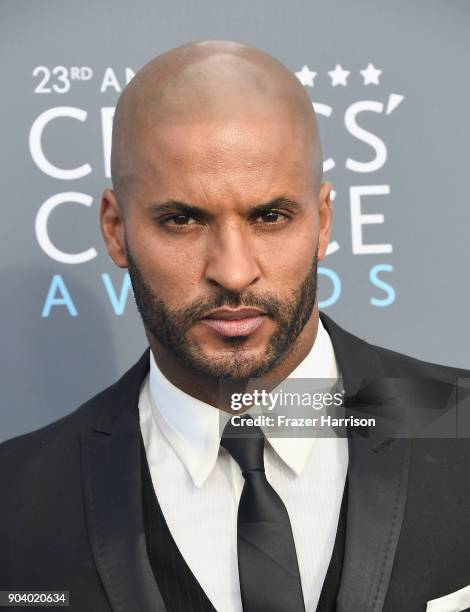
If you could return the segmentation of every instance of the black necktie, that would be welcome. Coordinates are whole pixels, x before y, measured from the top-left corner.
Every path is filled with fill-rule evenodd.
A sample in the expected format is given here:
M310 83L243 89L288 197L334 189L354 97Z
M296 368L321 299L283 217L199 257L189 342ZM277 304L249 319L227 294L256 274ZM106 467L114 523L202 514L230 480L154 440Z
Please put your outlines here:
M264 437L260 427L234 426L229 419L224 431L221 444L230 454L240 467L245 480L238 508L237 531L237 544L240 587L244 612L305 612L304 603L297 558L289 516L283 502L266 478L264 467Z

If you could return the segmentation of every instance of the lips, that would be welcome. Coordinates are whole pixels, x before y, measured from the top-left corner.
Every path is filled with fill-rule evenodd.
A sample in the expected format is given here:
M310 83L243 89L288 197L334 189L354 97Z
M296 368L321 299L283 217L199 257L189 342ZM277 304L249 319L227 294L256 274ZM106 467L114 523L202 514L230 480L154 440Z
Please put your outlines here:
M254 332L263 322L264 318L266 317L266 313L258 309L250 308L229 309L225 308L213 311L201 320L202 323L210 327L220 334L226 337L241 336L247 336Z
M251 308L241 307L236 309L222 308L216 309L212 311L207 315L203 318L226 319L241 319L260 315L265 314L262 310L255 308Z

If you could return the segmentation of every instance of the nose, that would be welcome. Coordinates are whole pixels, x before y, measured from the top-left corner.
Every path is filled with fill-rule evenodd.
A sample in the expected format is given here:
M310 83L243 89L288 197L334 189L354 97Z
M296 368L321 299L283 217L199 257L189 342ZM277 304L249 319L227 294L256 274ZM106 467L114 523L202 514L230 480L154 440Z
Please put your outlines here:
M259 279L260 275L260 269L257 262L253 244L241 228L231 227L218 233L208 246L208 258L205 272L206 280L212 285L218 285L231 292L240 293Z

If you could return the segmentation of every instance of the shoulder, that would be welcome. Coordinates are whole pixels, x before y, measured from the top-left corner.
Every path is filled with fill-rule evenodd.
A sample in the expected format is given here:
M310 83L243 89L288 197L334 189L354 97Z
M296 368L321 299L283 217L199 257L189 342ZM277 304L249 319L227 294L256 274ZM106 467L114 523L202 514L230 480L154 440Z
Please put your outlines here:
M61 463L78 456L80 434L90 430L103 419L111 420L122 406L127 406L122 397L138 390L148 368L149 349L147 349L136 363L122 375L120 379L82 404L71 413L60 418L45 426L28 433L14 437L0 444L0 477L22 469L42 465L43 467L51 465L60 458Z
M427 378L455 382L455 378L470 378L470 370L436 363L424 360L369 342L366 338L357 336L339 325L325 313L320 312L321 319L332 340L335 351L354 369L367 369L376 370L376 364L381 364L382 375L389 377L406 377Z
M79 434L90 427L96 415L112 388L112 386L104 390L81 405L71 413L56 420L47 425L28 433L14 437L0 444L0 472L5 477L21 470L33 469L41 464L47 464L55 458L60 457L62 462L66 462L69 457L77 452Z
M445 382L455 382L459 378L470 378L470 370L436 363L420 359L377 345L367 343L370 348L374 351L381 362L387 375L390 376L398 376L436 379Z

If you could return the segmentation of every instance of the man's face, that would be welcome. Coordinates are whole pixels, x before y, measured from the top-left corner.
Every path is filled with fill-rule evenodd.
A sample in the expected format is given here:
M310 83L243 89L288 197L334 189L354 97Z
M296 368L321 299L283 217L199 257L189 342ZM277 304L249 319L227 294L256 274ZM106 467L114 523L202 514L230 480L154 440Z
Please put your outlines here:
M306 137L295 121L267 121L206 123L153 127L144 134L133 156L134 178L130 184L126 206L125 237L127 263L137 305L146 328L162 346L192 370L205 377L235 379L261 376L273 367L293 344L311 315L316 299L317 257L321 227ZM206 318L214 309L241 307L259 309L243 322L220 320L224 316L234 317L233 313ZM174 201L197 207L197 211L182 208ZM271 208L252 210L270 202Z

